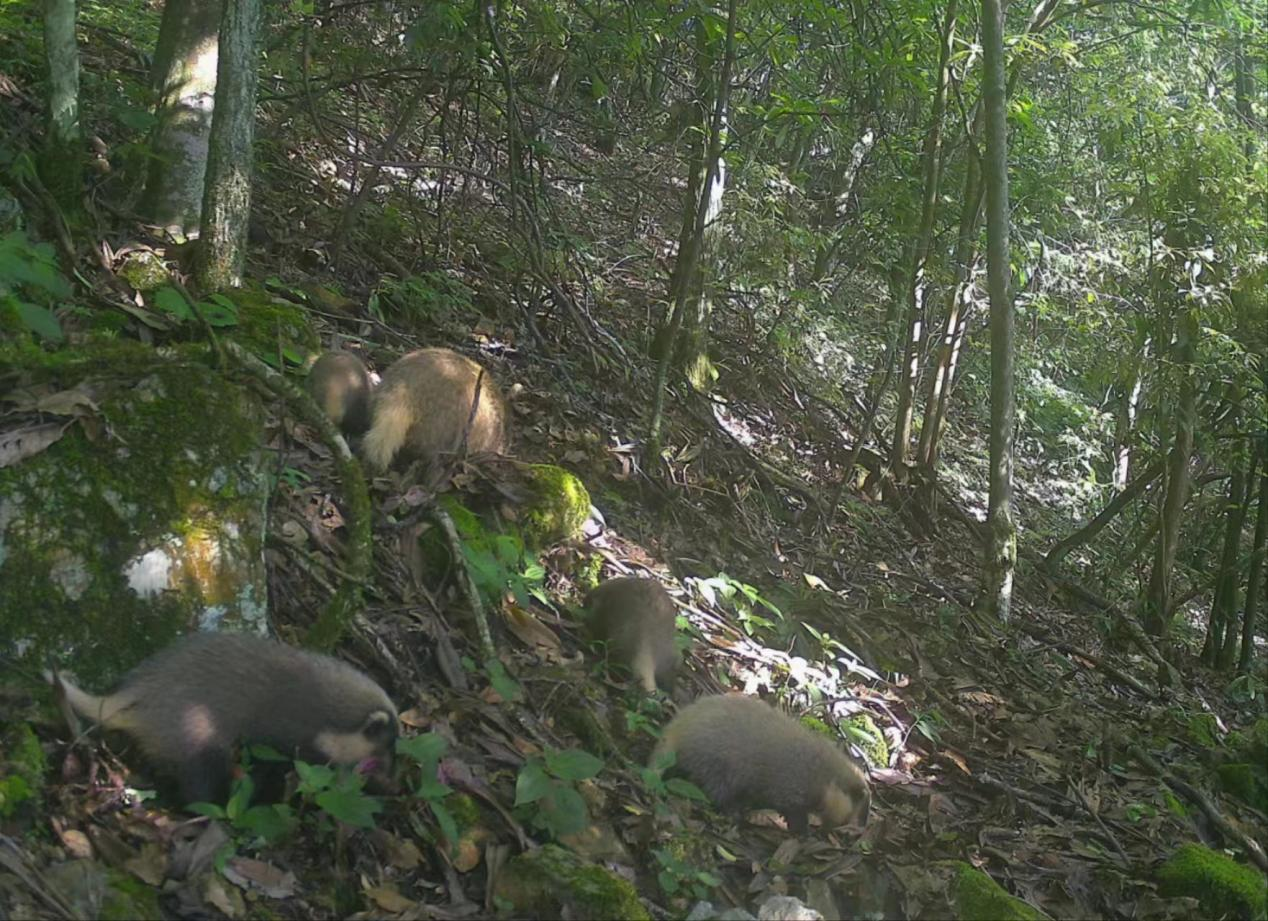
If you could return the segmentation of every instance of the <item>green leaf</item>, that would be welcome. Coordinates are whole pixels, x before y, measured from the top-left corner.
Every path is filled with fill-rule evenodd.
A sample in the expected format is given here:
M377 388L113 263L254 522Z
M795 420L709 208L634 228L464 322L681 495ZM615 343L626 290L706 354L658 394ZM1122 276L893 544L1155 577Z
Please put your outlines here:
M211 327L223 327L236 326L238 322L237 306L228 301L228 306L219 303L201 302L200 309L204 318Z
M276 749L265 744L257 743L253 743L248 748L251 759L258 762L287 762L292 759L288 756L283 754Z
M240 816L246 812L254 791L254 782L249 774L245 774L233 783L230 797L225 809L227 817L231 822L235 822Z
M234 825L262 839L267 843L275 842L287 836L295 826L295 818L290 807L284 804L254 806L247 810Z
M516 794L514 805L518 807L536 802L551 793L552 782L550 777L546 774L541 765L535 762L530 762L521 769L516 782Z
M560 751L548 751L545 756L547 770L555 776L563 780L578 781L595 777L603 767L603 761L595 756L584 751L575 749Z
M448 809L438 802L433 802L428 803L444 837L449 843L451 848L457 845L460 836L456 821Z
M376 823L374 817L383 808L378 799L357 792L337 791L327 791L317 795L315 801L320 808L337 820L351 826L362 828L374 828Z
M187 804L186 809L191 812L212 818L222 820L226 818L225 807L209 802L196 802Z
M36 304L18 301L16 305L18 316L26 327L41 338L54 343L61 343L64 339L64 333L59 321L51 310Z
M496 659L486 664L485 670L493 688L504 700L511 701L520 699L521 689L517 682L507 673L502 663Z
M397 739L396 746L396 753L422 764L435 764L447 749L448 744L445 738L434 732L430 732L411 737Z
M192 309L183 295L171 286L159 289L153 296L154 305L157 309L173 316L182 321L192 319L193 315Z
M584 801L578 792L569 786L556 782L550 795L544 802L540 819L557 838L578 832L584 829L588 823L588 816Z
M311 765L302 761L295 761L295 767L301 781L298 792L305 794L313 794L327 789L332 786L336 776L335 770L328 766L322 765Z
M682 778L670 778L665 785L667 790L675 795L705 803L710 801L708 796L697 786Z

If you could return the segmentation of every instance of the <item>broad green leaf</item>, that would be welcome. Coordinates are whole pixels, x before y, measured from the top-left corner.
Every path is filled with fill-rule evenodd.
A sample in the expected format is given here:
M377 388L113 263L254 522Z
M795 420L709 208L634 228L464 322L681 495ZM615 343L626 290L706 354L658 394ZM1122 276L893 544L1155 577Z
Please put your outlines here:
M531 761L520 770L516 783L516 794L514 805L518 807L536 802L551 792L552 781L539 764Z
M439 759L447 749L448 744L445 738L434 732L430 732L410 737L398 738L396 744L396 752L417 762L423 764L433 763Z
M339 821L352 826L362 828L374 828L376 823L374 817L382 809L382 805L378 799L358 792L336 791L330 790L317 795L315 801L320 808Z
M64 340L64 334L60 322L51 310L36 304L18 301L16 306L19 317L25 326L39 337L50 342L59 343Z
M682 778L675 777L666 781L666 789L675 795L705 803L710 801L708 796L696 785Z
M309 794L328 789L335 779L336 773L334 769L325 765L312 765L302 761L295 761L295 767L301 781L299 792Z
M602 769L603 761L595 756L584 751L575 749L560 751L548 751L545 756L547 770L555 776L563 780L578 781L594 777Z
M192 309L183 295L172 287L165 287L158 290L153 297L154 307L183 321L192 319L193 315Z

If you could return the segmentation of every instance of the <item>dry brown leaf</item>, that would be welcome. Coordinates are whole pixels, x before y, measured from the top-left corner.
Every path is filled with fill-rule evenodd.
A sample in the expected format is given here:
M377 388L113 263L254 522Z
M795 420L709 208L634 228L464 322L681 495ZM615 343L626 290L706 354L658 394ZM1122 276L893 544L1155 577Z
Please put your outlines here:
M62 829L58 827L57 832L59 838L71 857L84 859L92 857L93 851L91 843L86 835L78 829Z
M365 893L380 909L395 914L403 913L415 907L416 902L400 894L395 887L388 886L366 887Z
M50 422L31 426L5 433L0 434L0 468L11 466L40 453L62 438L67 428L66 422Z
M244 889L253 888L270 898L288 898L294 894L296 881L295 875L288 871L284 871L266 862L250 858L234 857L227 862L224 869L224 876L236 885Z
M503 604L502 611L505 622L513 634L526 646L553 661L558 661L561 655L561 646L557 635L548 627L543 624L529 611L513 603Z
M209 873L202 879L202 897L226 916L232 918L243 917L246 910L245 903L241 894L238 890L227 885L222 877L213 873Z
M140 853L136 856L124 862L124 868L148 885L156 887L161 885L166 876L167 864L167 856L165 851L158 843L147 843L142 846Z
M403 840L391 835L385 837L384 843L390 865L400 870L411 870L421 865L422 861L422 855L418 847L411 840Z
M419 708L412 708L405 711L399 715L399 720L405 725L412 728L423 728L430 725L431 721L429 715Z

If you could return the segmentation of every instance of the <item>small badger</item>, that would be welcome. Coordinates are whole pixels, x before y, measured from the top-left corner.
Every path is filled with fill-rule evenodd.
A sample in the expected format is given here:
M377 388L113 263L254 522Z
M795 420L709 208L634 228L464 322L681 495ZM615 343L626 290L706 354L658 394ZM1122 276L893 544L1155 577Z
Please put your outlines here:
M268 744L282 753L314 762L369 766L370 759L389 765L397 731L397 711L383 689L360 671L332 657L306 652L256 636L224 633L202 633L189 635L137 665L112 693L99 697L85 692L60 675L47 675L65 706L110 730L121 730L132 736L157 768L177 776L184 802L225 802L231 778L233 746L240 741Z
M809 812L816 812L826 826L835 827L856 819L865 824L870 804L870 793L864 773L832 742L755 697L738 694L706 696L685 707L665 728L651 760L654 767L671 751L677 756L672 771L683 774L709 795L725 811L747 808L772 808L782 813L794 834L806 832Z
M313 365L306 380L307 390L318 405L346 435L359 435L369 428L371 381L368 370L359 357L348 351L336 350L323 354Z
M605 642L611 659L628 667L645 691L652 694L658 685L665 691L672 689L679 658L675 645L676 610L672 599L658 580L633 577L621 577L604 582L589 593L585 601L587 630L594 639Z
M370 400L372 423L361 450L369 467L384 472L397 460L436 462L441 454L456 452L461 445L479 381L479 404L467 436L466 449L471 453L504 453L508 442L508 409L502 393L490 374L477 363L453 351L441 348L426 348L409 353L388 368Z

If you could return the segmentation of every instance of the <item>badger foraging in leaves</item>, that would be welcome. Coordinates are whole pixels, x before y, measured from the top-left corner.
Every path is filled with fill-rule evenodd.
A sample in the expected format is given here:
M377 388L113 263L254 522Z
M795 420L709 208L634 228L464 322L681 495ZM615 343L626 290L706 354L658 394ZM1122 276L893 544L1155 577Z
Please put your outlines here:
M363 457L372 469L384 471L399 459L405 461L419 460L434 464L442 454L458 452L466 432L466 450L471 453L504 453L508 440L508 412L505 398L490 374L477 363L453 351L441 348L426 348L407 354L387 369L371 398L371 425L362 446ZM478 381L478 405L473 419L472 407L477 398Z
M662 766L670 752L676 757L670 772L680 773L699 787L723 810L771 808L783 814L792 832L801 834L807 829L809 812L817 813L825 826L834 827L856 820L866 823L871 796L864 773L832 742L755 697L735 693L703 697L682 710L665 728L650 762L653 767Z
M372 388L369 372L359 357L349 351L335 350L323 354L313 365L306 380L307 390L318 405L346 435L359 435L369 428L370 397Z
M676 610L672 599L658 580L633 577L623 577L606 581L590 592L585 603L587 613L586 626L592 638L605 642L611 659L629 668L645 691L652 694L658 685L665 691L672 690L678 659L675 643Z
M120 730L133 737L156 768L178 777L183 802L225 802L231 780L233 747L239 742L262 743L305 761L357 766L366 771L389 765L397 732L397 711L385 692L375 681L349 665L331 657L304 651L259 637L224 633L191 634L142 662L125 677L113 693L95 697L59 675L48 674L65 708L108 729Z

